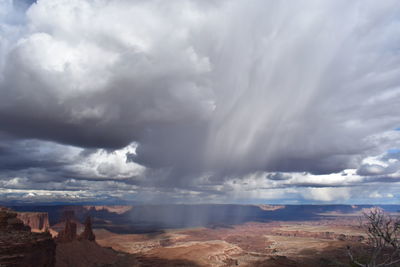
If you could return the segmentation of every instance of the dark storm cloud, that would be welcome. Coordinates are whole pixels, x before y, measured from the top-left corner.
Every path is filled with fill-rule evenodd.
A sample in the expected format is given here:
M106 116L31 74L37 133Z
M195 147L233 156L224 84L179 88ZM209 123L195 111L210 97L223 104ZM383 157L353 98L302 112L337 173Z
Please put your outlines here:
M359 169L357 170L357 174L364 176L370 176L386 174L391 173L391 171L384 167L380 165L372 164L363 164L365 165L361 165ZM397 170L392 170L392 172L395 172Z
M39 147L37 142L19 142L15 140L9 139L5 142L0 142L0 169L3 171L22 170L32 168L44 168L49 170L54 169L56 170L60 167L66 164L66 162L62 162L57 158L53 158L51 154L45 154L35 158L38 154Z
M14 138L10 138L3 135L0 144L0 190L1 192L0 201L17 201L21 202L34 200L35 201L109 201L124 198L125 193L128 197L138 188L133 179L135 175L130 175L117 181L115 177L110 178L108 171L112 173L112 168L99 173L97 169L103 163L97 164L93 164L92 158L98 158L102 156L109 156L109 153L105 151L99 153L99 151L88 153L88 151L52 143L35 140L19 140ZM124 169L118 171L124 174Z
M267 174L266 177L267 179L280 181L285 180L287 180L291 178L292 177L288 174L282 173L269 173L271 174Z
M396 1L312 1L282 2L254 0L248 1L206 1L180 0L164 2L155 1L72 1L42 0L35 3L25 12L27 1L6 1L0 5L0 14L7 14L0 21L0 130L16 139L12 143L1 142L0 165L4 178L10 179L24 173L28 180L33 168L43 175L38 180L51 177L58 187L69 179L97 182L102 185L113 180L128 186L179 188L216 194L234 190L225 183L258 172L274 172L262 176L268 182L291 181L287 173L304 172L314 175L338 173L346 169L357 169L360 177L395 173L400 167L392 162L389 168L362 162L365 157L381 154L396 145L394 129L399 126L400 76L399 32L400 4ZM297 181L300 187L329 186L324 183ZM146 171L136 171L136 163L146 167ZM50 144L48 150L40 152L43 144Z

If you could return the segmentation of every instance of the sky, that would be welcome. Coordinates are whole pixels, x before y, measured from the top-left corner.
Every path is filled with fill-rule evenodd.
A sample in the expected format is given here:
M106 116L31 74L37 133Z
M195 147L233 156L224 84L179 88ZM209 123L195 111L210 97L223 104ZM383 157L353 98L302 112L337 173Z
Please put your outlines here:
M396 0L326 0L273 1L266 0L0 0L0 202L69 202L202 203L371 204L400 204L400 2Z

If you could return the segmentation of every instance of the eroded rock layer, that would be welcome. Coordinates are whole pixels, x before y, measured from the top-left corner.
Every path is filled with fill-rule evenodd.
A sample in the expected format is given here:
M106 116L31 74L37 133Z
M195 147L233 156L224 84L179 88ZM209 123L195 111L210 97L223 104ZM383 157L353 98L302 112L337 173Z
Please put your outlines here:
M34 231L39 231L43 232L50 228L49 222L48 213L44 212L18 212L17 214L17 218L21 220L24 224L28 226Z
M42 233L34 233L30 231L30 227L26 226L21 220L17 218L17 213L5 208L0 208L0 266L9 267L53 267L55 264L55 257L56 245L51 236L48 232Z

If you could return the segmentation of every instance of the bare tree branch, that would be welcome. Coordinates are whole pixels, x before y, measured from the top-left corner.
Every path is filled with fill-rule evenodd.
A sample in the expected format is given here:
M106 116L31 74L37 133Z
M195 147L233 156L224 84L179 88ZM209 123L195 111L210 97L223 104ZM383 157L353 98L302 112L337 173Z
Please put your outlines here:
M347 247L348 254L351 261L354 264L361 267L382 267L391 266L400 263L400 217L394 217L385 213L381 208L373 208L366 212L363 213L363 218L360 219L360 226L365 229L367 236L367 244L370 251L368 262L363 263L356 260L351 251L350 247Z

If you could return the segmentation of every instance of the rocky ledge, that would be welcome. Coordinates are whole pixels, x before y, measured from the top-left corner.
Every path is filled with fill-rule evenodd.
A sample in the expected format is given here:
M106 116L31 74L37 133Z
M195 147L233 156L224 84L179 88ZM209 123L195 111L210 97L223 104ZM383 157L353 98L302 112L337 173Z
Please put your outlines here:
M27 267L53 267L55 264L55 257L56 245L51 236L48 232L42 233L32 233L30 227L23 224L21 220L17 218L17 213L14 212L6 208L0 208L0 266L5 267L11 266L16 267L22 266Z

